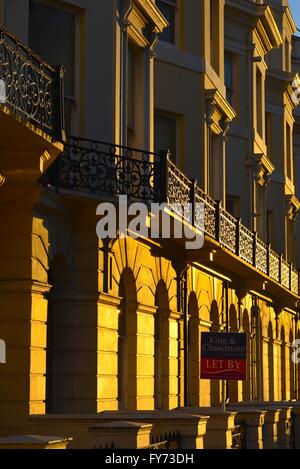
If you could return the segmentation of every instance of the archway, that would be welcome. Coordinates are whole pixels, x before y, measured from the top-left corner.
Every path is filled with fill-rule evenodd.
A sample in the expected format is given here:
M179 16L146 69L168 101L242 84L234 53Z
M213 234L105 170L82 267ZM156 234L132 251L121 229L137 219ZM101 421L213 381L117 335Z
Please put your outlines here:
M296 369L295 364L292 359L292 347L291 349L294 339L293 332L291 328L290 330L289 337L290 353L289 357L290 375L290 399L294 399L296 398L296 394L295 389L296 389L295 382L295 374L296 376L295 369Z
M251 401L251 352L250 345L251 347L250 334L250 323L249 314L247 310L245 309L243 313L242 321L242 325L244 333L246 333L247 358L247 377L245 381L243 381L242 385L242 389L243 401Z
M170 346L169 342L171 339L169 336L169 317L170 313L169 308L169 301L167 288L164 281L161 279L157 285L155 297L155 305L158 307L155 315L154 334L154 405L155 409L169 409L170 380L174 381L178 384L178 365L176 368L176 375L170 376Z
M125 268L121 276L119 286L119 296L122 298L120 306L120 312L118 320L118 406L119 410L135 410L137 405L137 316L137 300L135 279L131 269Z
M66 410L70 410L71 403L74 398L73 365L73 338L71 300L72 296L71 289L71 280L70 271L66 261L63 256L58 255L52 260L48 274L48 282L52 287L48 295L47 328L46 371L46 413L58 413Z
M274 389L274 356L273 335L273 329L271 321L269 321L268 328L268 381L269 401L273 401L275 400Z
M285 396L287 395L286 390L286 348L285 333L284 326L282 326L281 329L281 336L280 334L281 342L281 361L280 359L281 365L280 373L281 387L281 399L284 400L288 397Z

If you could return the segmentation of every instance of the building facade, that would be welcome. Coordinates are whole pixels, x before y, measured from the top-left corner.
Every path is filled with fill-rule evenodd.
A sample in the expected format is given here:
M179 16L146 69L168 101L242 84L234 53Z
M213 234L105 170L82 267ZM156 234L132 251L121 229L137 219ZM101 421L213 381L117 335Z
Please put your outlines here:
M28 433L73 435L76 448L122 441L121 432L147 432L131 422L149 423L152 432L180 432L182 447L230 447L234 425L258 415L256 429L275 421L283 445L280 423L289 412L297 416L300 376L298 364L292 360L294 341L299 338L299 284L297 243L299 118L294 86L300 61L299 41L294 35L296 28L287 1L197 0L114 0L107 2L80 0L1 0L0 17L7 30L2 30L0 44L0 77L11 94L0 106L1 129L0 178L0 333L7 346L7 363L0 365L0 431L2 436ZM189 249L171 232L170 239L120 236L102 240L96 236L97 208L101 201L115 201L123 193L133 202L166 202L178 219L178 207L191 203L192 217L180 218L183 225L192 225L195 232L203 230L196 203L204 204L204 246L200 249ZM220 410L224 390L220 381L200 380L201 331L247 332L247 381L229 382L225 390L229 402L226 413ZM250 443L259 447L280 443L258 437ZM64 96L61 90L64 66Z

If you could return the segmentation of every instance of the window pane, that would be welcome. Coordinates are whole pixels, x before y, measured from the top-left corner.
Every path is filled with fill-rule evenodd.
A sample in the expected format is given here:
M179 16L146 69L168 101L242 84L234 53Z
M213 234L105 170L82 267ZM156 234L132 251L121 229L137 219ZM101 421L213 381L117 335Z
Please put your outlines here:
M233 96L233 58L231 54L225 53L225 79L226 93L227 101L231 104L232 104Z
M169 24L169 28L168 26L159 36L160 40L170 43L175 43L175 17L176 7L163 2L164 1L157 1L157 5L163 15L167 20ZM176 5L176 1L173 2L175 6Z
M233 60L231 55L227 53L225 55L225 83L226 87L233 88Z
M166 150L170 150L172 159L175 161L176 159L176 119L167 117L157 114L155 116L155 152L163 151Z
M73 14L42 4L35 0L30 0L29 21L29 46L48 62L54 65L63 65L65 70L65 93L70 96L74 96L74 73L75 51L75 18Z

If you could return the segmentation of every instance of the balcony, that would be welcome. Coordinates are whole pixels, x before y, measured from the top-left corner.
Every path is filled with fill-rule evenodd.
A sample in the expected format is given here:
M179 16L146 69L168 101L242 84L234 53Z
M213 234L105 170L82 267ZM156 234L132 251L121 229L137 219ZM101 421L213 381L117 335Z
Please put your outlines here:
M0 28L0 111L5 115L9 115L26 125L30 124L44 133L54 141L60 141L64 140L63 96L63 69L50 66L24 45L13 35L1 26Z
M153 202L166 202L173 211L182 217L179 207L190 207L192 214L185 212L187 222L192 221L193 226L201 230L203 226L203 218L199 211L200 203L204 208L204 227L206 248L218 250L226 257L220 257L218 264L246 280L260 277L262 282L273 284L270 292L278 298L282 297L282 286L286 292L285 299L289 297L291 292L294 296L299 296L299 274L297 270L267 245L254 233L242 224L240 219L236 219L223 208L221 203L212 199L199 188L197 184L180 171L167 155L151 153L96 141L76 138L70 138L65 147L65 151L43 177L43 184L57 191L112 198L125 193L130 201ZM232 262L233 256L241 262ZM192 254L194 259L200 252Z

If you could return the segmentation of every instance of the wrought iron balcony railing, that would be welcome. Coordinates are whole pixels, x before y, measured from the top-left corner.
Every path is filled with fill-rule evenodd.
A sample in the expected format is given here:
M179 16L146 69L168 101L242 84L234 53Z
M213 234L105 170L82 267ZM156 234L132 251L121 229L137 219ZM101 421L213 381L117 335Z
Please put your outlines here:
M20 42L15 36L2 27L0 27L0 83L1 93L0 106L5 106L21 119L28 121L36 126L49 135L55 140L59 141L64 140L63 84L63 69L50 66L27 47Z
M154 184L156 164L160 155L126 147L85 139L70 137L63 153L49 169L43 178L45 182L58 188L100 196L113 197L124 194L131 200L150 202L160 199L160 195L156 191L156 185Z
M64 152L47 172L43 179L44 184L71 191L110 197L126 194L130 200L135 200L149 203L154 202L166 202L176 212L182 216L182 210L177 210L180 206L186 209L183 216L196 227L203 229L203 217L199 210L200 203L204 205L204 232L234 254L295 294L299 295L299 272L281 256L272 250L270 245L266 245L258 236L243 225L240 219L235 218L224 209L221 203L212 199L199 188L196 183L179 170L167 155L150 153L143 151L105 143L83 139L70 138Z

